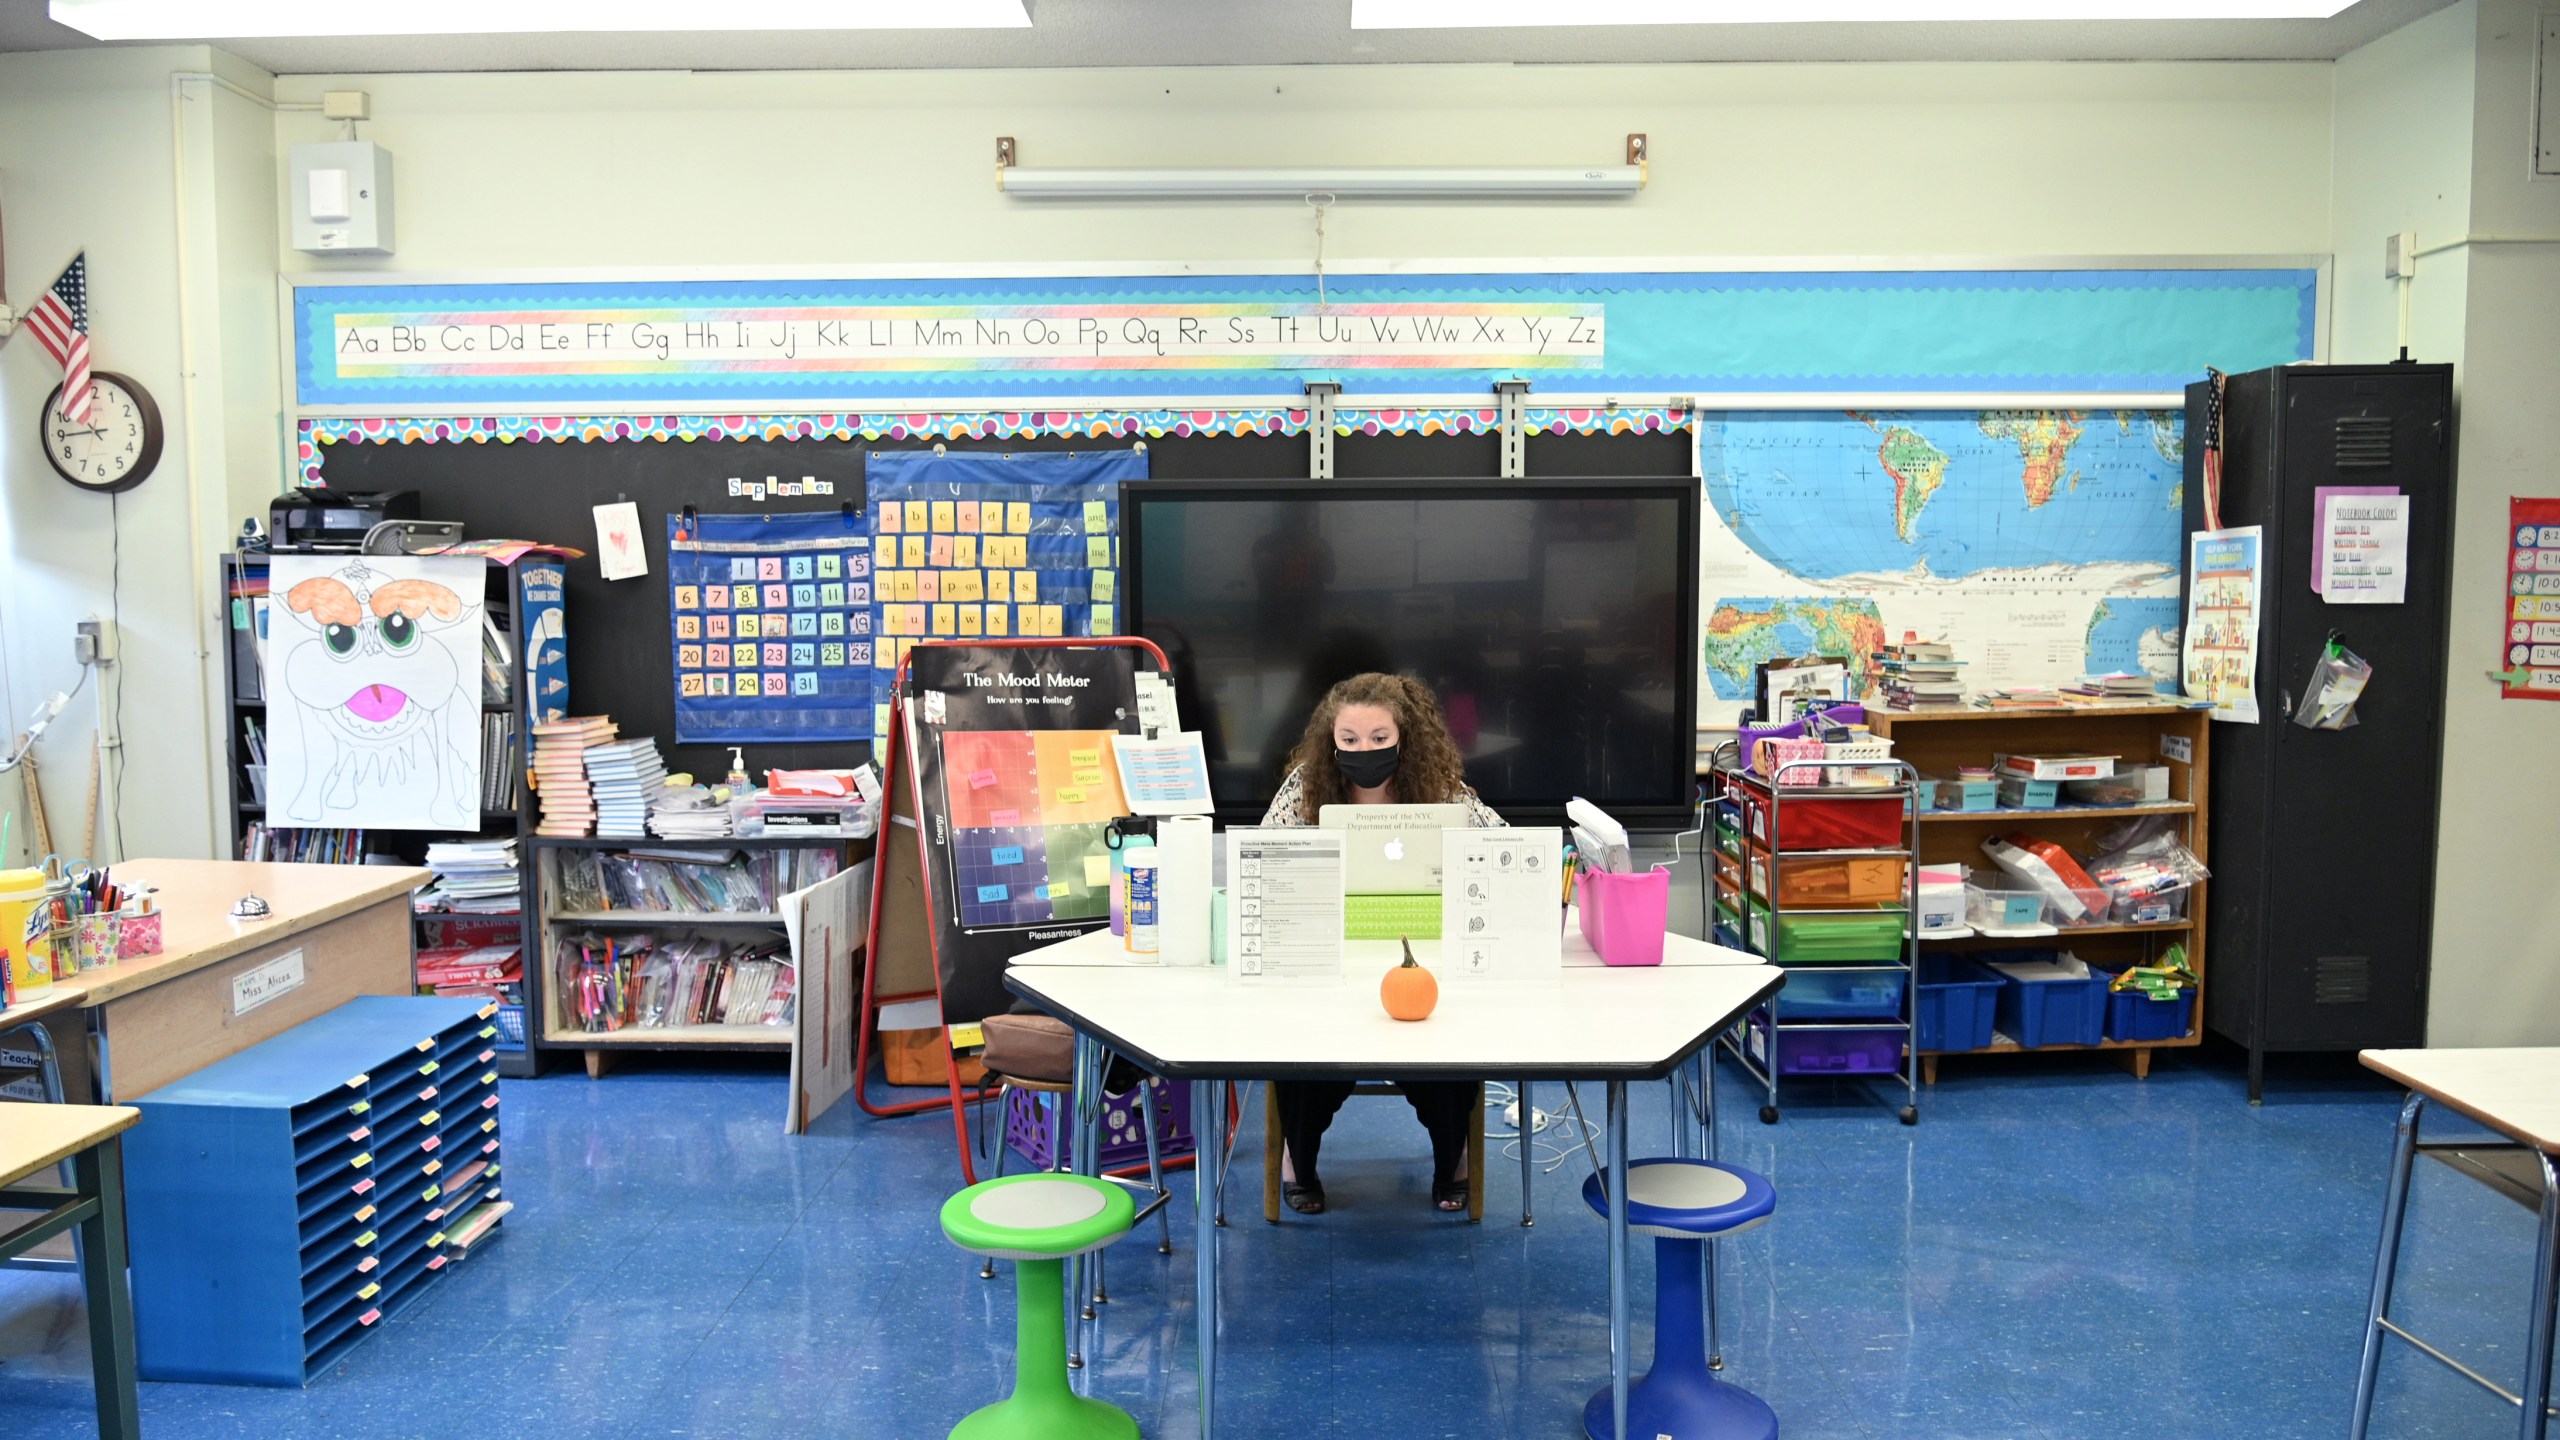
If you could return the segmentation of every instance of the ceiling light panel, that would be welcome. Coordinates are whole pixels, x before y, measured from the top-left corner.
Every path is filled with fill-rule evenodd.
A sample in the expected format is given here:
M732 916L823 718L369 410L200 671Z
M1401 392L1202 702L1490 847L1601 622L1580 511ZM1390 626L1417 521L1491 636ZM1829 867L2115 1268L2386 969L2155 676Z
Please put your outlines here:
M609 33L1027 28L1032 24L1023 0L721 0L717 5L695 0L48 0L51 19L100 40L201 39L531 33Z
M2348 8L2354 0L1353 0L1353 29L1405 29L1840 22L2075 21L2326 19Z

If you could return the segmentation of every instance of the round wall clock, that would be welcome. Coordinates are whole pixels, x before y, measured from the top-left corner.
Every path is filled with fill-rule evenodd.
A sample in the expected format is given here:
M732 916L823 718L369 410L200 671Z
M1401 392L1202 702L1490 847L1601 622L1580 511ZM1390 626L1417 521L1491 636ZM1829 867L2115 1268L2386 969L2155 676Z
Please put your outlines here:
M164 435L160 413L152 397L140 384L120 374L94 370L91 376L93 393L88 419L76 422L61 412L62 387L56 386L43 403L38 433L51 466L75 487L95 493L116 493L139 485L152 472L162 452Z

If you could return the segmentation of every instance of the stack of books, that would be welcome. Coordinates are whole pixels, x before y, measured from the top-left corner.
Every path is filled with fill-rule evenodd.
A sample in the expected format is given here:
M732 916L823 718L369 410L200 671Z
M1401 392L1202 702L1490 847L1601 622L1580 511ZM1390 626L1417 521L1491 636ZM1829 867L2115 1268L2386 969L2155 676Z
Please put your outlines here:
M457 946L418 950L415 960L417 986L440 996L497 999L515 1002L514 988L522 984L521 946L503 944L484 946Z
M595 833L601 837L647 838L651 800L666 787L667 774L652 737L639 737L586 747L583 758L595 808Z
M597 810L582 756L587 747L611 740L619 728L606 717L575 717L531 726L533 739L531 770L541 812L536 834L553 837L578 837L593 833Z
M651 798L648 825L651 834L667 840L704 840L726 838L733 834L729 807L704 786L664 786Z
M1976 700L1976 704L1995 709L2052 708L2062 704L2061 693L2057 688L2046 686L2013 686L1988 692Z
M2066 701L2095 701L2148 702L2158 699L2157 685L2148 674L2136 672L2113 672L2105 674L2085 674L2077 685L2065 689L2061 692Z
M485 915L518 913L520 906L520 878L514 838L430 842L424 860L437 877L433 884L419 892L413 903L418 910Z
M1907 636L1901 644L1882 647L1877 654L1878 686L1885 704L1906 710L1923 706L1954 706L1964 702L1964 687L1960 676L1961 662L1956 661L1950 643L1917 641Z

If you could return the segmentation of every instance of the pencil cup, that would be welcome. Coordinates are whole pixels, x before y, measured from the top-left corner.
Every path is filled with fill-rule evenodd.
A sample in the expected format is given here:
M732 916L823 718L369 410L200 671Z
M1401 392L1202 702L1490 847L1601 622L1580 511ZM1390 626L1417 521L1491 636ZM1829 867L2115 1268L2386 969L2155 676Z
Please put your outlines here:
M1667 923L1669 870L1658 867L1641 874L1616 874L1586 870L1577 875L1577 899L1582 935L1607 966L1658 966L1662 960Z
M133 958L160 954L162 950L162 914L156 910L148 913L121 912L115 917L119 922L119 958Z
M76 922L76 951L79 968L83 970L113 965L121 959L121 917L113 912L79 916Z

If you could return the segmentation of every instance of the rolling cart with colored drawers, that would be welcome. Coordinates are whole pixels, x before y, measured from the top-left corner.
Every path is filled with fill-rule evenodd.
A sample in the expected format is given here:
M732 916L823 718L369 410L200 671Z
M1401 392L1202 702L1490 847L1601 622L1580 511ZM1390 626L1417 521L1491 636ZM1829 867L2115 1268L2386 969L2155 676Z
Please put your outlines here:
M418 1295L449 1264L451 1239L473 1208L498 1201L500 1142L496 1003L487 999L362 997L132 1102L144 1117L126 1139L126 1190L139 1371L147 1379L296 1386L307 1384Z
M1763 1123L1777 1122L1781 1076L1898 1078L1905 1087L1902 1123L1917 1123L1913 916L1916 912L1916 825L1912 815L1918 775L1905 763L1872 759L1789 760L1782 774L1823 773L1824 784L1776 784L1749 769L1731 745L1715 757L1715 801L1710 808L1715 886L1712 922L1717 942L1762 956L1788 971L1787 986L1757 1007L1722 1043L1764 1090ZM1850 770L1883 784L1835 783Z

